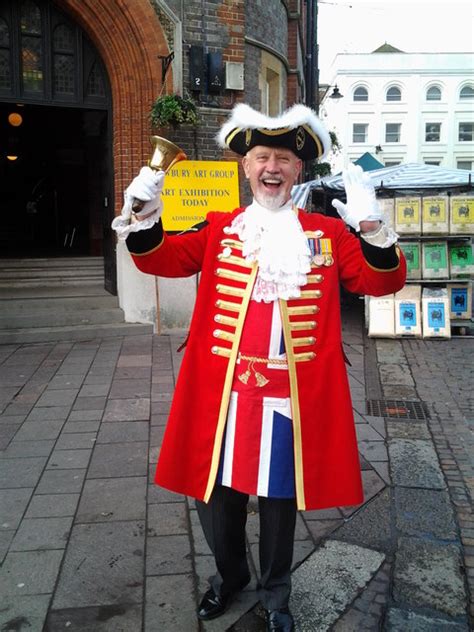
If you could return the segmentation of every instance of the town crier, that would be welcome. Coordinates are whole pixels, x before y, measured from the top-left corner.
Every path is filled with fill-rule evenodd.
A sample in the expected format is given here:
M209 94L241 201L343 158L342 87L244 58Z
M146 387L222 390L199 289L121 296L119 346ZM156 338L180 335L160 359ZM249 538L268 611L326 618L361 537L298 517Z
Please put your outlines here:
M341 338L340 283L351 293L383 295L398 291L405 282L405 262L396 244L397 236L383 221L369 177L352 164L344 175L347 203L334 202L344 221L294 208L290 192L300 173L303 161L323 157L330 148L330 136L312 109L297 104L278 117L270 118L241 103L235 107L219 134L217 142L243 156L242 165L253 195L252 204L229 213L211 212L204 221L182 235L165 234L160 217L164 174L144 167L125 192L125 206L112 225L126 242L137 268L146 273L168 277L201 275L190 331L157 466L156 484L195 498L203 531L215 558L217 573L198 608L198 618L206 620L220 616L229 606L233 595L248 584L250 576L246 555L245 528L249 495L258 496L260 527L260 576L256 591L266 612L266 630L288 632L295 628L289 606L296 511L360 504L363 499L356 436ZM134 197L147 202L130 223Z

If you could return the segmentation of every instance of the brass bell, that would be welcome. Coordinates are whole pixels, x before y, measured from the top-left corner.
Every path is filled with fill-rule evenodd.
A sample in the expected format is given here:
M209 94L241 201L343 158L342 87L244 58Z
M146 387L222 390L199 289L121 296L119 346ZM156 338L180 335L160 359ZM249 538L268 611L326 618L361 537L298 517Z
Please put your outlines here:
M187 159L187 156L181 148L170 141L164 138L157 136L152 136L150 140L153 147L153 152L151 158L147 164L152 170L168 172L177 162ZM132 211L136 213L140 212L144 206L145 202L141 200L135 199L132 205Z

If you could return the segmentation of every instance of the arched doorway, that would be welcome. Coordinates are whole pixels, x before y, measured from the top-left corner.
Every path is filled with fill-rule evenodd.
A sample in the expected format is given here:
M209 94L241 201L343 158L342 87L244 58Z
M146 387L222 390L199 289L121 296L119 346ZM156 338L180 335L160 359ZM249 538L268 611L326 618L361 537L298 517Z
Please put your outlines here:
M0 0L0 197L4 212L0 224L0 256L36 257L104 255L103 229L114 214L108 211L109 201L113 198L111 175L111 101L109 83L105 68L95 48L82 29L49 1L16 0ZM112 277L107 280L113 292L114 281Z

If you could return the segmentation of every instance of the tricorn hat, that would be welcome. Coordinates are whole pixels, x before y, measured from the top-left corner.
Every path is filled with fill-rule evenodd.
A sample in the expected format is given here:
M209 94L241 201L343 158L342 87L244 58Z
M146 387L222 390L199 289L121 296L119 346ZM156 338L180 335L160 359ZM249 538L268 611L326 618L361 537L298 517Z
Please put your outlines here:
M331 141L328 131L312 109L300 104L294 105L278 117L270 117L259 112L245 104L239 104L234 107L229 118L222 127L217 137L218 144L222 147L228 147L240 155L244 155L255 146L260 145L274 147L283 147L291 150L299 159L306 160L322 158L330 151Z

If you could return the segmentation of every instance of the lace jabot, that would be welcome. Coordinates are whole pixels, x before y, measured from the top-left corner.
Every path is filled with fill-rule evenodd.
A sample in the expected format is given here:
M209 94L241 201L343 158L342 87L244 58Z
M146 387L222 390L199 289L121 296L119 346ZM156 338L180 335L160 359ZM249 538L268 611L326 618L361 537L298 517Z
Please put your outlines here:
M310 270L311 255L307 240L291 201L278 209L272 210L263 207L256 200L234 219L232 224L223 230L228 234L237 234L243 243L243 256L249 262L257 261L259 268L252 296L252 300L270 302L279 298L288 299L300 297L300 287L306 284L306 275Z

